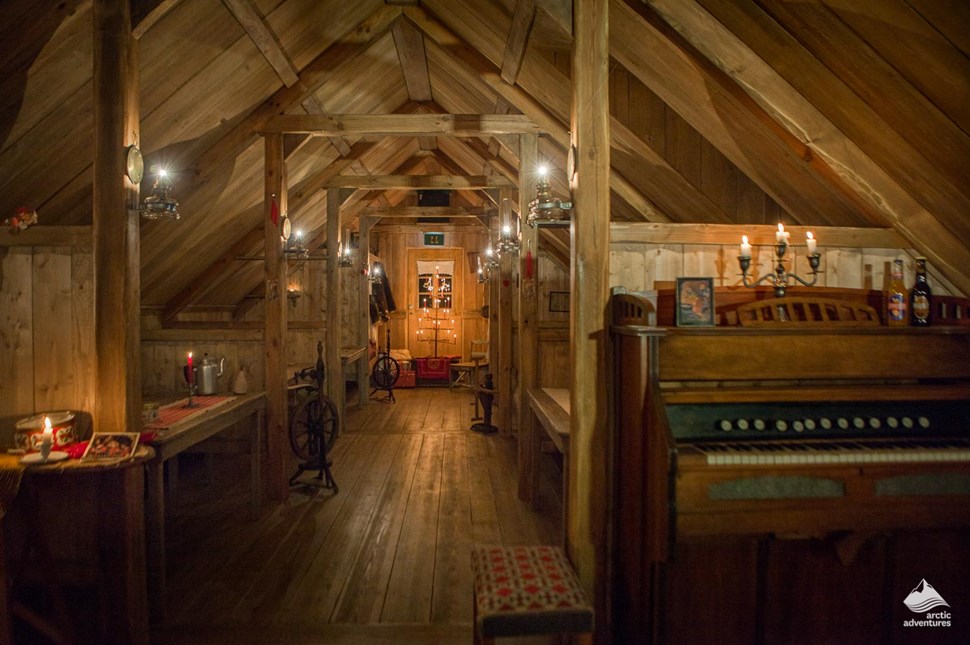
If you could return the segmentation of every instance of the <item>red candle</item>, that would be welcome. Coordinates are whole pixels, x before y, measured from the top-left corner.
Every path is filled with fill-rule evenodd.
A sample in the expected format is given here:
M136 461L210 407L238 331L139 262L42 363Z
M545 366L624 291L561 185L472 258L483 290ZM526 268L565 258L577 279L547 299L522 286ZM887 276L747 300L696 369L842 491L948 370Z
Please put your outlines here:
M188 375L188 383L191 389L193 382L193 359L192 352L189 352L187 357Z

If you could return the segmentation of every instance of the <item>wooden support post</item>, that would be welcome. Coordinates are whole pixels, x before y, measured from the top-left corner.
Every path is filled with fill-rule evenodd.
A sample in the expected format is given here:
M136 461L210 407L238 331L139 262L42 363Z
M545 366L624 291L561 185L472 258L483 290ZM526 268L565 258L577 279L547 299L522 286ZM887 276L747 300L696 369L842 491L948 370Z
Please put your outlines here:
M519 435L518 448L519 496L536 507L538 495L529 482L532 459L532 442L527 435L532 427L532 414L528 404L527 391L537 386L538 329L537 325L538 259L538 230L526 223L530 203L536 193L537 135L520 135L519 194L519 206L521 237L521 245L519 257L520 275L519 289L518 380L518 421Z
M286 377L286 329L287 325L286 264L282 246L280 222L287 209L286 171L283 156L283 134L268 134L265 138L264 229L265 286L265 327L264 340L265 366L267 449L267 488L269 496L275 500L285 499L288 491L286 465L289 461L287 392Z
M510 436L513 426L512 402L513 404L512 381L513 359L512 352L513 314L512 309L513 273L513 254L503 253L500 259L498 314L499 363L496 386L498 390L497 400L499 407L499 428L501 436ZM510 224L510 212L504 212L503 204L506 199L511 200L511 189L499 189L500 235L503 227Z
M365 348L365 355L357 363L357 375L358 403L359 407L364 407L369 399L368 392L369 388L368 373L369 360L370 318L370 278L367 272L369 265L370 231L372 221L370 217L361 214L359 221L359 235L358 240L359 268L358 333L358 345Z
M139 143L139 127L137 42L131 38L130 10L128 0L97 0L94 4L94 144L93 218L95 294L94 357L97 363L94 414L94 426L101 432L137 431L141 429L140 320L140 233L138 213L132 210L138 203L138 186L126 178L126 145Z
M572 82L571 129L576 161L575 175L571 178L574 208L572 227L571 278L572 305L570 331L572 359L569 471L567 514L567 536L569 553L584 587L593 594L597 612L604 616L606 592L606 539L610 489L608 475L610 457L607 418L607 334L606 315L609 293L610 146L608 16L609 0L574 2L574 37L572 55Z
M342 201L341 190L337 188L328 188L327 193L327 272L326 276L327 298L327 321L324 344L328 394L332 398L343 418L345 390L343 374L340 357L342 297L342 283L340 279L339 252L341 238L340 205Z

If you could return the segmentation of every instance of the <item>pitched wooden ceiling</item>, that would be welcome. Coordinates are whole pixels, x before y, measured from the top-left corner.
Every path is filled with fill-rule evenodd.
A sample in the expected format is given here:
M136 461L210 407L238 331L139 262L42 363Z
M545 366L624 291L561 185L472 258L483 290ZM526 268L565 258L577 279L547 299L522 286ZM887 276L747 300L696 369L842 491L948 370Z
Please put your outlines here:
M603 82L611 98L613 220L698 223L774 223L894 228L959 290L970 293L970 166L964 161L970 151L970 9L965 3L911 0L613 0L610 5L611 77ZM276 114L524 114L541 127L540 158L564 169L570 109L569 58L571 14L569 0L357 0L158 0L134 3L133 27L140 43L141 143L149 165L161 164L176 172L183 220L142 224L142 303L174 315L190 306L237 306L262 285L261 265L236 260L261 250L263 152L258 130ZM36 4L28 0L0 2L0 142L0 215L27 204L38 209L43 224L90 224L93 137L91 0ZM291 218L317 245L325 241L326 183L335 176L408 174L493 175L518 178L518 144L510 137L286 137ZM357 191L342 207L345 227L365 208L408 204L408 190ZM491 204L483 191L462 190L455 203L472 209ZM568 191L560 169L553 185L564 196Z

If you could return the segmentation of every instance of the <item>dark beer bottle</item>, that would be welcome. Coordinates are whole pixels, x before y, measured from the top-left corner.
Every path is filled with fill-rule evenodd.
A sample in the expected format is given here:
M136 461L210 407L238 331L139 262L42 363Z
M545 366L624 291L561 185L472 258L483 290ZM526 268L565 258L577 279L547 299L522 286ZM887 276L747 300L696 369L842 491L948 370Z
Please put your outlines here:
M926 275L926 258L920 257L915 259L916 267L915 283L910 291L910 302L911 322L912 326L928 326L932 323L931 290Z

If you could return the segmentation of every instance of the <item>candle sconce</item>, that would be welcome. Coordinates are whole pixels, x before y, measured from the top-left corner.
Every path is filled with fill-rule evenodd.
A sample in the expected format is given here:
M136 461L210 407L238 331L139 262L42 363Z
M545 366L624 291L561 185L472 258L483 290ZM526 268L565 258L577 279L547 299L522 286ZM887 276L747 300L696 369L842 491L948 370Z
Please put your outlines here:
M748 272L751 265L751 251L747 236L742 237L741 252L738 257L739 265L742 272L742 282L745 287L753 288L767 282L774 288L774 295L778 298L785 297L788 286L794 286L796 282L806 286L812 286L816 284L819 272L820 260L820 255L815 249L816 241L810 232L807 238L808 257L811 279L805 279L793 272L786 272L784 264L784 260L788 247L788 234L780 223L774 248L776 263L774 270L753 281L749 279Z
M346 245L338 245L338 266L346 268L355 266L352 254L352 247L348 244Z

